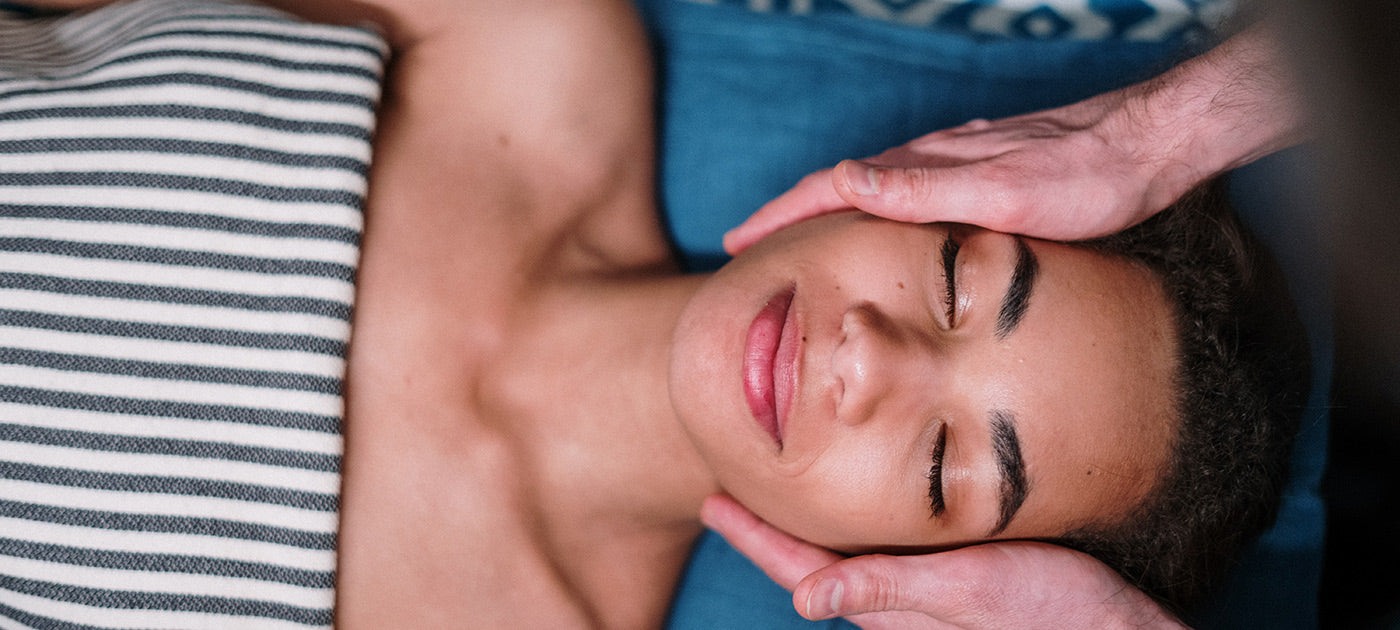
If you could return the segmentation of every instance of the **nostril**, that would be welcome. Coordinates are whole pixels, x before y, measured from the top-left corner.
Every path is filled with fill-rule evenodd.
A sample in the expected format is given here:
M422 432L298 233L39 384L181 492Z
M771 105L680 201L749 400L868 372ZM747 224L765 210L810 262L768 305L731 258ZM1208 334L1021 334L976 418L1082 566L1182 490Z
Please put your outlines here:
M867 405L872 399L872 385L870 381L869 350L864 342L867 337L858 334L848 336L836 349L832 357L832 371L834 376L836 397L836 417L844 423L851 424L868 413Z
M878 341L872 333L876 315L869 303L855 306L846 311L842 316L840 340L832 355L832 372L834 377L838 417L849 420L865 413L863 401L872 396L871 387L872 370L877 367L871 365Z
M925 373L929 366L921 364L920 358L925 356L923 338L910 329L911 324L869 302L850 306L842 313L840 340L832 354L831 365L837 404L837 416L844 424L858 424L874 416L878 408L903 406L909 403L909 396L901 394L915 375Z
M875 325L880 316L874 305L868 302L863 302L849 308L843 315L841 326L843 337L858 333Z

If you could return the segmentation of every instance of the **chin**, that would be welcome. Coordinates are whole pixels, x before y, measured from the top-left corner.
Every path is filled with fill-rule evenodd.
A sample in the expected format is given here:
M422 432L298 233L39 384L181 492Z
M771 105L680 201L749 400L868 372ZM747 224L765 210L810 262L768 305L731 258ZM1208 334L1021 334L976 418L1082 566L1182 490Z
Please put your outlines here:
M683 310L672 338L668 377L667 381L671 403L686 433L712 468L718 463L713 461L713 445L722 445L726 436L732 437L738 427L736 413L743 410L742 372L739 363L743 340L731 328L738 317L726 296L716 294L708 281L692 298Z

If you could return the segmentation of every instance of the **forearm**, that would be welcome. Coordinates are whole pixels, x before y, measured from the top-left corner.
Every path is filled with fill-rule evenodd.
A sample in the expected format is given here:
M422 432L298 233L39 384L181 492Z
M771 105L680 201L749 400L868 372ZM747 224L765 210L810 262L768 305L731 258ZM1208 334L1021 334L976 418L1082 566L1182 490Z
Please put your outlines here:
M1302 141L1307 136L1307 116L1281 53L1267 27L1255 25L1200 56L1183 63L1155 79L1122 91L1123 102L1104 124L1141 143L1135 149L1158 167L1162 185L1179 195L1200 182Z

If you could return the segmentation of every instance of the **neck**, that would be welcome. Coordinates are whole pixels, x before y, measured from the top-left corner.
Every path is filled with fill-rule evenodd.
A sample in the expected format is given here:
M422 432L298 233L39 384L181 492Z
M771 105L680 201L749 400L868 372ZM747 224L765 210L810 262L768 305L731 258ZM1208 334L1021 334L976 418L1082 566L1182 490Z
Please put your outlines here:
M509 385L508 407L490 415L511 419L507 430L518 439L533 489L538 532L554 565L606 626L650 625L663 613L695 538L702 531L698 516L701 500L719 488L677 420L667 391L671 336L682 309L702 279L698 277L663 277L557 283L541 290L514 327L525 334L512 334L504 381Z
M528 419L524 437L534 457L542 490L552 508L568 514L571 523L590 522L603 527L685 532L689 538L699 532L698 513L701 500L719 488L677 420L667 391L671 338L679 314L703 278L696 276L653 277L561 283L542 291L523 321L526 341L512 344L508 363L514 404L524 406L523 412L502 416Z

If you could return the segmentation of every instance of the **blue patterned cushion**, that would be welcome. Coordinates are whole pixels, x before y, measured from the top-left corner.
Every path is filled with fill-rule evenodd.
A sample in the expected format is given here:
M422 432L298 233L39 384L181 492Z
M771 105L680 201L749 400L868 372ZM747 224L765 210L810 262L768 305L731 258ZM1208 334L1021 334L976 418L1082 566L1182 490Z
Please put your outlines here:
M1226 0L1046 0L1035 2L1011 0L688 0L709 4L717 3L743 7L754 12L800 16L843 14L908 26L983 37L1043 40L1067 39L1090 40L1168 41L1184 37L1205 37L1231 13L1234 3Z

